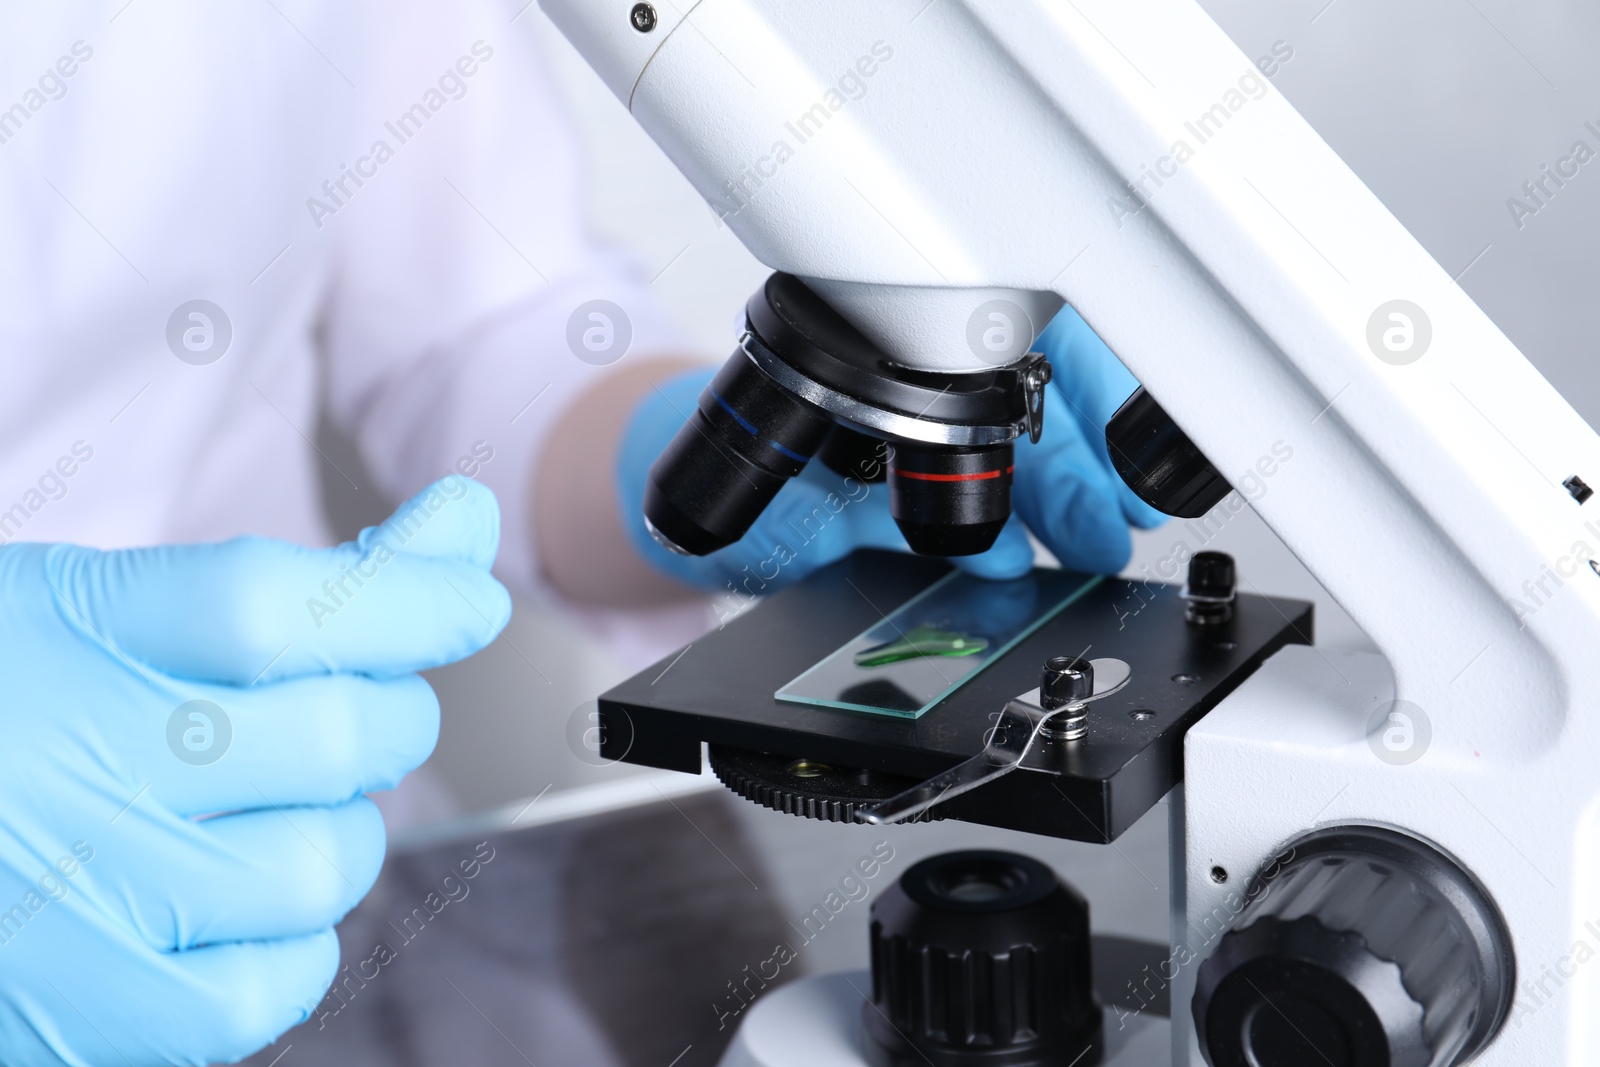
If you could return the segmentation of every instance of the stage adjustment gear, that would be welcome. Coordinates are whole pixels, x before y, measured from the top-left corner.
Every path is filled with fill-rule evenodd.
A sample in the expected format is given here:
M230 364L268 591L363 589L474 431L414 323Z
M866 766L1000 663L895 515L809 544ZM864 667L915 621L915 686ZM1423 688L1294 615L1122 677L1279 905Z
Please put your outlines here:
M794 815L831 822L854 823L857 809L871 807L917 784L916 779L859 769L841 768L811 760L714 745L709 746L711 770L733 792L764 807ZM936 807L909 821L935 821L943 818Z

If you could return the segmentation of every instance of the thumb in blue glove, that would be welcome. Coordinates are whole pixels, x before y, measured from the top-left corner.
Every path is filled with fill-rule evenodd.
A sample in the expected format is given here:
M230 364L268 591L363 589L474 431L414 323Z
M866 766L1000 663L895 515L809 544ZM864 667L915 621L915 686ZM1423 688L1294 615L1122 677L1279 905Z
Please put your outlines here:
M510 597L488 573L498 543L499 513L489 490L453 476L437 483L352 543L320 551L264 539L105 552L65 545L0 546L0 673L8 698L0 713L6 744L0 752L0 1060L11 1066L203 1064L242 1058L306 1017L335 974L339 949L332 927L371 888L385 852L382 820L364 793L391 787L429 755L438 733L438 701L416 672L466 657L491 642L510 617Z

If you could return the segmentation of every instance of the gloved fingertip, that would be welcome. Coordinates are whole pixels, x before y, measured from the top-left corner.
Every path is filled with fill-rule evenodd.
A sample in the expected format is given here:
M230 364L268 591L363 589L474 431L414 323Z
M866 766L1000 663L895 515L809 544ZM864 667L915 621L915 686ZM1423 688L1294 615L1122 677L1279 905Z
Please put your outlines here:
M1164 524L1171 517L1146 503L1124 485L1119 492L1124 516L1129 523L1135 527L1144 530L1155 529Z
M1113 527L1104 528L1089 536L1079 536L1064 544L1051 544L1047 538L1045 543L1064 568L1080 572L1106 575L1117 574L1125 568L1132 555L1132 542L1128 527L1119 522Z
M1032 558L1024 560L1008 553L993 555L989 552L965 557L951 557L949 561L959 570L987 580L1001 581L1019 578L1028 574L1032 566Z
M364 557L383 545L392 552L459 560L484 569L491 567L497 554L500 534L500 509L494 494L488 487L458 474L450 474L436 481L398 507L381 525L364 529L356 542Z
M328 809L330 847L341 870L348 873L340 878L342 884L347 877L357 891L350 903L351 909L372 889L381 870L387 851L387 833L385 820L377 804L369 796L361 795L334 809Z
M485 625L477 632L476 642L463 656L472 654L496 640L509 623L513 613L513 601L507 588L485 570L474 569L461 569L453 578L447 579L456 594L468 604Z
M186 993L197 993L211 1001L185 1033L184 1062L234 1063L271 1043L293 1026L306 1020L330 988L340 969L340 947L336 932L331 928L306 936L270 940L225 943L159 957L163 968L178 972Z
M963 557L951 557L950 562L959 569L976 576L993 580L1006 580L1022 577L1031 570L1034 562L1034 549L1020 520L1014 516L1003 529L994 546L982 553Z

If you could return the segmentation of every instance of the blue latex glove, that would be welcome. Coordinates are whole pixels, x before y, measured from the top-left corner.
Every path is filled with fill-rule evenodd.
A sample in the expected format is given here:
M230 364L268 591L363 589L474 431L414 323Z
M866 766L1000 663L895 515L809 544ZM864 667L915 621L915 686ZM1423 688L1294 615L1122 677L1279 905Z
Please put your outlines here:
M104 552L70 545L0 546L0 916L0 1061L8 1066L201 1064L238 1060L307 1017L334 977L340 950L332 927L372 886L384 854L384 824L364 792L389 788L430 754L438 732L438 701L416 671L467 657L491 641L510 617L509 595L487 572L497 549L500 514L490 491L455 476L442 480L350 545L319 551L265 539Z
M1016 514L1065 568L1094 573L1114 574L1126 566L1132 550L1129 528L1151 529L1163 523L1167 517L1139 499L1112 467L1105 441L1105 425L1140 384L1070 305L1055 317L1031 347L1049 357L1055 375L1045 397L1044 433L1037 445L1024 440L1018 445L1012 503ZM1013 521L1005 534L1018 534Z
M950 559L955 566L987 578L1012 578L1028 572L1035 556L1026 533L1029 529L1066 568L1095 573L1116 573L1131 555L1130 525L1152 528L1165 518L1133 495L1112 468L1104 441L1104 425L1139 384L1070 306L1054 318L1033 347L1049 356L1055 375L1045 397L1044 432L1037 445L1021 438L1016 446L1012 517L993 548L982 554ZM661 570L685 582L713 592L747 595L771 592L864 547L910 551L889 513L887 487L844 478L815 461L783 488L741 541L706 557L682 557L665 550L650 537L641 518L648 468L692 413L713 369L690 371L658 387L637 408L624 435L617 468L621 510L636 548Z

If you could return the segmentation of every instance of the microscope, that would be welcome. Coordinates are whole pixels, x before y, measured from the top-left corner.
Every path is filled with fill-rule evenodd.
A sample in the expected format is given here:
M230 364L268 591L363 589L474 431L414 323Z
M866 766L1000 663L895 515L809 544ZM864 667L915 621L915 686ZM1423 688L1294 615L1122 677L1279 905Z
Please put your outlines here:
M1286 446L1294 453L1250 504L1372 639L1382 654L1317 649L1306 604L1238 593L1227 561L1192 561L1189 588L1147 587L1136 627L1108 628L1120 583L1040 571L1027 588L964 589L931 558L852 561L775 596L703 643L719 674L622 685L601 700L608 744L632 761L700 773L704 744L722 781L771 807L834 820L955 818L1106 843L1167 795L1171 822L1170 1022L1144 1017L1132 1034L1099 1017L1084 985L1082 900L1025 856L969 852L909 872L874 913L874 975L862 990L816 979L778 989L753 1008L725 1063L742 1067L864 1063L1149 1065L1585 1067L1600 1062L1599 778L1590 761L1600 749L1600 532L1589 486L1600 476L1600 440L1193 0L542 0L544 9L732 231L775 273L750 302L738 347L653 473L644 521L669 548L700 555L735 541L784 483L813 461L847 472L880 455L895 518L912 548L933 558L983 551L1008 516L1013 442L1039 433L1050 365L1029 350L1037 330L1069 303L1142 383L1106 432L1112 460L1138 495L1171 515L1201 515ZM860 673L888 661L934 603L941 657L904 657L895 676ZM949 686L914 673L925 662L946 667Z

